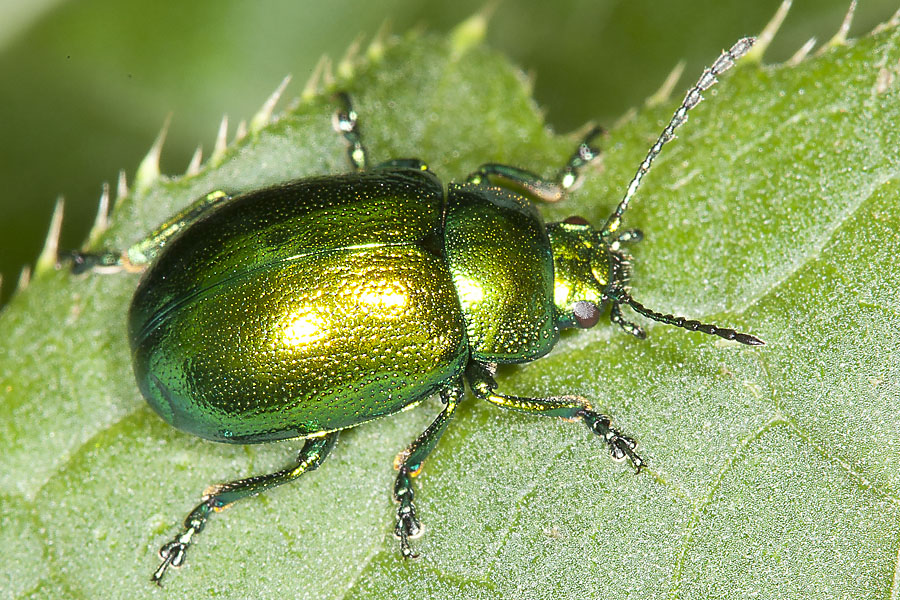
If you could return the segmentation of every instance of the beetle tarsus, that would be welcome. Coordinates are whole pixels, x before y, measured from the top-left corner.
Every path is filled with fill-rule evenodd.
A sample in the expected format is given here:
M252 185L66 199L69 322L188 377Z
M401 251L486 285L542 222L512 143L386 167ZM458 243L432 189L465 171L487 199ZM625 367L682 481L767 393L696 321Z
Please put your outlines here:
M63 251L59 252L57 257L58 265L61 266L68 263L73 274L78 275L89 271L104 272L116 272L123 268L121 253L107 250L95 253L87 253L79 251Z
M561 170L557 176L556 183L563 191L567 191L573 188L579 181L581 168L588 164L597 158L601 153L600 149L591 144L594 140L606 132L602 127L594 126L588 132L576 148L566 164Z
M639 339L646 339L646 331L638 325L624 318L621 308L621 305L617 303L612 303L610 310L610 321L617 325L627 333Z
M400 539L401 553L404 558L411 559L417 559L419 555L413 552L408 541L422 535L423 529L417 517L413 500L414 494L409 469L405 466L400 468L400 472L395 483L394 498L400 505L397 512L397 522L394 533Z
M166 572L169 566L180 567L183 562L186 549L186 545L176 541L171 541L160 549L159 554L163 561L151 577L151 581L162 588L162 579Z
M368 169L368 155L365 147L362 142L358 120L358 114L353 107L352 100L347 92L338 92L334 97L339 106L334 115L333 124L335 130L342 134L348 144L348 157L355 170L360 171Z
M420 535L421 529L417 523L406 520L399 521L395 530L395 534L400 540L400 546L401 554L404 559L417 559L420 555L412 551L409 540ZM415 530L417 534L412 534L410 530Z
M622 434L612 427L610 417L590 411L584 411L581 416L589 428L596 434L606 441L613 459L617 461L621 461L627 458L634 469L635 473L639 473L645 464L638 454L634 451L637 444L635 440Z
M185 559L186 550L190 545L194 536L202 530L205 525L210 513L218 504L216 496L205 498L203 502L193 509L184 522L184 529L181 534L161 547L159 551L159 556L163 561L151 577L151 581L161 586L161 581L169 566L177 568L181 566Z

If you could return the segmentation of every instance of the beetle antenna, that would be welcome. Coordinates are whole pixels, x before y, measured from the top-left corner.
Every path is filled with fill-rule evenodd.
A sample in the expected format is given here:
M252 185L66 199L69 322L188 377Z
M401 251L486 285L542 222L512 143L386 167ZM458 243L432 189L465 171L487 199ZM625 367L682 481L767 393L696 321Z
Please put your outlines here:
M649 319L693 331L697 331L752 346L766 345L764 341L752 335L738 332L734 329L718 327L712 324L703 323L696 320L691 320L684 317L660 313L647 308L633 298L622 289L613 294L609 295L610 299L618 304L624 303L629 305L635 312Z
M732 46L730 50L724 51L720 56L709 68L705 69L698 81L687 93L683 101L655 143L649 150L630 183L623 198L613 213L606 222L600 231L601 238L607 238L613 235L619 228L621 224L621 218L640 185L643 177L649 170L653 161L659 154L663 146L674 137L674 131L687 120L687 113L703 100L702 93L717 82L716 78L734 65L736 61L750 49L756 40L751 37L741 39Z

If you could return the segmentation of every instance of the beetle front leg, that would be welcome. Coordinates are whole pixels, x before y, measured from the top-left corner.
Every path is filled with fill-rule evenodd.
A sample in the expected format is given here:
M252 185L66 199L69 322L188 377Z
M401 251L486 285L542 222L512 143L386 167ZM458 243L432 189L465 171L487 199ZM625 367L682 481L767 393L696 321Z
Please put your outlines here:
M466 179L468 183L479 184L488 181L500 186L520 189L533 198L546 202L556 202L562 200L567 192L578 182L581 168L591 162L600 154L599 150L591 145L592 141L603 132L602 128L595 126L586 134L554 181L547 180L527 170L503 164L491 163L483 164Z
M415 558L419 555L413 553L409 543L410 539L416 538L422 534L423 529L417 517L413 501L414 497L412 478L418 475L421 470L423 462L436 445L446 428L464 394L463 381L457 381L453 386L441 390L440 394L445 406L443 410L421 435L395 459L395 467L399 472L395 481L393 497L399 504L395 534L400 539L401 551L404 558Z
M497 386L490 368L486 365L479 363L471 363L466 371L466 377L474 394L479 398L487 401L499 407L533 415L562 418L569 420L581 419L592 432L598 435L607 443L612 458L617 461L628 459L637 474L645 464L635 451L636 443L632 438L623 435L611 426L611 419L606 415L595 411L588 400L580 396L570 395L541 398L521 397L495 393Z
M321 437L308 439L298 454L296 465L274 473L211 486L205 492L201 502L193 509L184 522L184 531L160 548L159 555L163 561L151 577L151 581L159 585L169 566L179 567L184 563L185 554L195 535L202 531L211 515L216 512L220 512L236 501L262 492L293 480L310 471L315 470L332 450L338 436L338 432L333 432Z
M631 256L621 248L622 244L627 244L639 242L644 238L641 231L637 229L624 230L610 245L609 249L611 262L610 275L610 287L614 289L627 290L630 282L632 269L631 262ZM617 325L625 332L639 339L646 339L646 333L643 328L625 318L621 308L621 303L613 301L610 307L610 319L612 323Z

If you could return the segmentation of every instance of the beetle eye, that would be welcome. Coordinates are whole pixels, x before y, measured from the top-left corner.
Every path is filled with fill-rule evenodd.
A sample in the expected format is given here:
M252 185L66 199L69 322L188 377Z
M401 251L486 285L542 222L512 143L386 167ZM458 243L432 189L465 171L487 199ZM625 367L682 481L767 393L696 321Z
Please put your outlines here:
M597 324L600 316L600 311L596 305L587 301L579 301L574 304L573 311L574 318L578 326L583 329L591 328Z
M589 225L589 222L584 218L580 216L574 215L564 219L563 223L573 225L579 225L583 226L585 225Z

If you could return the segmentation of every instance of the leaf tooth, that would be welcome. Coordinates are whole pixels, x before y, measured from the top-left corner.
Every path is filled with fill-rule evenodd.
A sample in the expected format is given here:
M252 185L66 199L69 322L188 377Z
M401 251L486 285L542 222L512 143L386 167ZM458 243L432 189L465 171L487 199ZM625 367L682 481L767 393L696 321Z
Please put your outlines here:
M498 0L490 0L477 12L454 27L449 34L453 58L458 59L473 47L481 43L485 38L489 22L498 5Z
M162 149L171 120L171 112L166 118L162 127L153 144L147 154L141 162L136 172L134 188L138 192L142 192L147 190L160 176L160 158Z
M60 196L56 202L42 251L40 253L35 266L35 271L40 274L54 269L58 261L58 254L59 238L61 230L64 210L64 199Z
M116 188L116 205L124 198L129 195L129 189L127 183L127 177L126 173L124 169L119 171Z
M235 131L234 141L235 143L241 140L246 136L248 132L248 128L246 120L241 120L238 124Z
M227 147L228 123L228 115L223 115L217 134L212 153L210 157L210 162L215 165L219 163L223 158Z
M88 236L89 244L94 242L108 229L109 223L110 191L110 187L108 182L104 182L102 186L102 190L98 205L97 211L93 225Z
M185 173L186 176L194 176L198 174L202 163L202 146L198 146L194 152Z
M816 43L816 38L812 37L797 50L793 56L786 61L787 66L796 66L806 58L811 50L813 49Z
M325 91L329 91L334 89L336 80L333 69L333 63L330 57L326 55L322 73L322 83Z
M24 291L28 286L30 284L32 271L30 265L25 265L22 269L19 276L16 287L13 293L15 294Z
M636 108L632 106L627 109L621 116L616 119L611 128L612 129L617 129L634 120L637 116L638 112Z
M890 28L897 27L900 23L900 8L892 16L892 17L885 22L881 23L874 27L871 33L875 34Z
M789 12L792 4L792 0L783 0L781 4L772 17L757 37L754 47L744 56L743 62L748 63L761 63L766 50L776 35Z
M848 34L855 12L857 4L857 0L851 0L847 11L838 30L831 39L827 42L818 50L817 55L820 55L828 49L833 47L846 45L848 38Z
M389 19L385 19L382 23L366 50L365 54L368 59L373 62L377 62L383 57L391 32L391 23Z
M336 69L338 77L344 80L351 79L355 71L355 67L360 48L362 43L363 35L358 35L350 44L347 48L343 56L338 63Z
M526 71L520 71L520 80L526 95L530 97L533 96L537 75L534 70L530 70Z
M286 75L272 94L267 99L257 113L251 118L249 126L251 132L256 133L268 124L271 120L274 109L291 79L291 75Z
M670 100L671 94L681 77L687 63L682 59L677 63L666 77L658 90L646 99L645 104L648 108L651 108L665 104Z
M428 32L426 23L420 22L413 25L413 26L406 30L404 37L404 41L411 42L419 39Z
M319 84L325 64L328 59L327 55L323 54L318 61L310 76L304 85L299 98L303 102L309 102L319 94Z

